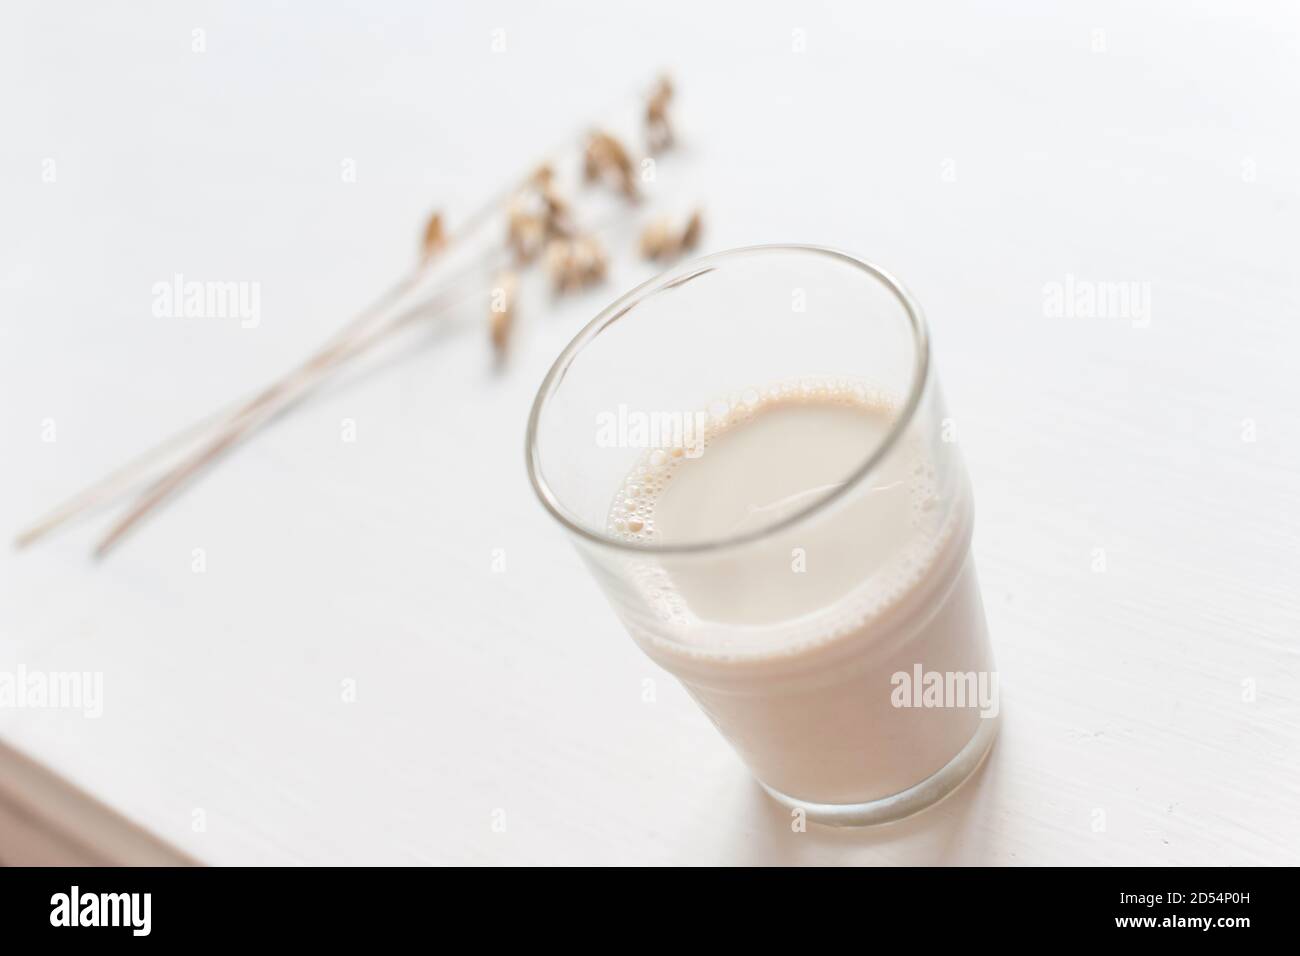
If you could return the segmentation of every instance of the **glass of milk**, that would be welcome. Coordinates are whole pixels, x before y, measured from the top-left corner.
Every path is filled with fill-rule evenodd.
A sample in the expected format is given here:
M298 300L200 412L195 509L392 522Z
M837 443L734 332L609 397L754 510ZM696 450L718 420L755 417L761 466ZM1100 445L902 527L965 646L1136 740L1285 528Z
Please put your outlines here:
M772 797L817 822L863 826L898 819L942 799L977 768L996 737L999 713L997 680L970 548L973 514L970 486L935 375L926 326L916 302L892 277L869 263L829 249L805 246L766 246L735 250L683 264L630 292L599 314L560 355L539 389L528 425L527 466L538 497L572 540L642 651L680 680Z

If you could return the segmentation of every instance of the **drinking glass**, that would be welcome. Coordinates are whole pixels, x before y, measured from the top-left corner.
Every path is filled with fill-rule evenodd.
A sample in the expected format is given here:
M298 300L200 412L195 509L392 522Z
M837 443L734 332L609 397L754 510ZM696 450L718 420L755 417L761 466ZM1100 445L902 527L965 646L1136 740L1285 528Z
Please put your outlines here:
M541 385L529 419L526 455L530 480L542 503L574 543L624 625L644 652L681 682L773 798L823 824L864 825L899 819L943 798L978 768L998 732L997 681L970 546L973 512L969 483L932 364L927 327L914 299L886 271L826 247L790 246L745 247L680 265L624 295L594 318L561 353ZM768 519L726 535L679 529L671 541L611 520L614 497L667 459L710 455L709 439L768 404L810 400L888 408L887 424L840 483L816 490ZM882 511L882 492L907 487L906 505Z

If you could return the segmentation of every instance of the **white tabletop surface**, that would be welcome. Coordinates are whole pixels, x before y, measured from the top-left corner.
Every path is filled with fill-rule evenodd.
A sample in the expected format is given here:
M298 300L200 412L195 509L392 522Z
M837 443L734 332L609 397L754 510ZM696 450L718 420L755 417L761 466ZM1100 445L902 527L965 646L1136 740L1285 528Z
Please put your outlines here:
M678 78L683 149L662 158L650 205L707 208L706 250L778 240L823 243L860 253L901 276L927 310L945 391L977 494L976 559L1001 673L1005 724L989 763L956 797L908 822L871 831L794 831L682 690L640 654L528 487L522 463L523 424L537 383L562 346L607 300L653 272L621 246L605 287L555 304L534 287L509 367L497 373L476 308L367 372L334 385L241 448L97 565L86 557L107 515L25 551L0 551L0 669L103 672L103 717L66 709L0 708L0 741L190 857L209 863L685 863L1240 864L1300 862L1300 13L1288 3L977 5L649 4L409 4L7 3L0 35L4 146L0 153L0 526L10 532L142 449L283 371L404 270L429 209L465 214L569 130L602 117L665 66ZM261 283L261 323L155 317L151 288L174 276ZM1053 316L1044 291L1069 282L1135 282L1150 295L1149 318Z

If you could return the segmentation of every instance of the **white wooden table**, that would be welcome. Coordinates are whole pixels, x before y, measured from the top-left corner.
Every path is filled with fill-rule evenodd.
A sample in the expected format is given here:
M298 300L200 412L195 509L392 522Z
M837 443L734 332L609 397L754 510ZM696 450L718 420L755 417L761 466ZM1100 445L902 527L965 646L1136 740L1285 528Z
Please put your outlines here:
M281 372L403 270L429 208L466 213L565 131L592 120L666 64L677 74L684 150L660 163L655 202L708 209L707 250L766 241L824 242L863 254L901 275L924 305L979 504L975 551L1002 675L1004 732L982 774L941 807L887 829L795 833L680 689L640 655L528 488L521 459L524 421L535 386L562 344L605 302L652 271L622 251L605 288L556 304L526 299L514 358L497 374L474 310L379 369L337 384L244 447L98 565L86 558L100 525L81 525L27 552L0 552L0 670L102 672L103 717L68 709L0 708L0 861L177 859L230 863L1300 863L1300 131L1300 15L1292 5L1078 4L1052 13L1030 2L889 10L754 4L723 11L684 2L559 14L522 2L494 6L399 4L391 12L265 11L258 5L7 5L0 40L6 142L0 154L0 525L7 533L151 443ZM155 317L150 289L174 276L261 283L261 323ZM1151 297L1147 315L1052 315L1051 289L1127 281Z

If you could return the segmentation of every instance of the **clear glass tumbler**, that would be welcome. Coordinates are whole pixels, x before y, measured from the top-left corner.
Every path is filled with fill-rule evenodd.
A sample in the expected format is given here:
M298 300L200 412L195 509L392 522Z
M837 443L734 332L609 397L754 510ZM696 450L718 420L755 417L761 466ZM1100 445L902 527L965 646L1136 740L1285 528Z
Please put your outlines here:
M925 323L911 296L883 270L843 253L811 246L760 246L722 253L675 267L606 307L562 352L539 389L528 425L526 466L541 502L568 533L631 635L645 652L681 682L773 797L820 823L862 825L896 820L943 798L974 771L994 741L998 723L997 680L970 548L973 512L969 483L935 378ZM835 479L809 488L787 484L814 468L829 469ZM783 488L770 505L736 504ZM693 512L678 501L689 486Z

